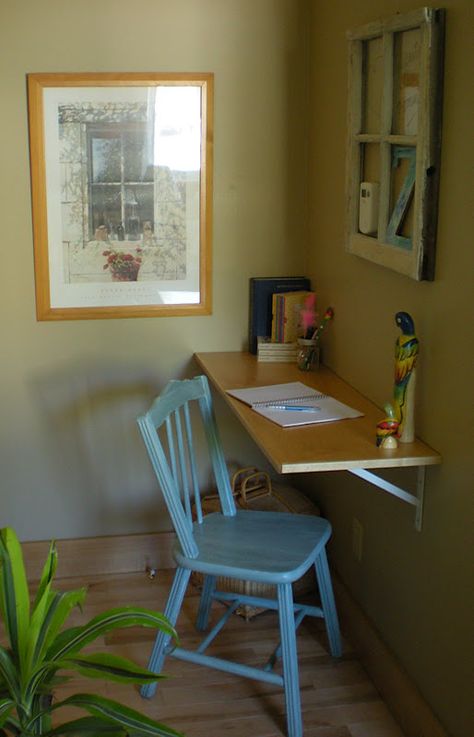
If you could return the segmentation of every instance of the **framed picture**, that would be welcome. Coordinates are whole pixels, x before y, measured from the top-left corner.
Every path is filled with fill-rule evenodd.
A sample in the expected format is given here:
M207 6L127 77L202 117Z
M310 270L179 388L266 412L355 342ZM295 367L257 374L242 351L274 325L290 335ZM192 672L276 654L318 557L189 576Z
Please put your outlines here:
M445 13L442 9L423 8L371 23L348 32L349 50L349 103L346 189L347 193L346 248L352 253L417 280L434 280L441 142L441 117Z
M211 266L213 75L209 73L164 74L154 73L50 73L28 75L29 119L37 320L53 320L211 314Z

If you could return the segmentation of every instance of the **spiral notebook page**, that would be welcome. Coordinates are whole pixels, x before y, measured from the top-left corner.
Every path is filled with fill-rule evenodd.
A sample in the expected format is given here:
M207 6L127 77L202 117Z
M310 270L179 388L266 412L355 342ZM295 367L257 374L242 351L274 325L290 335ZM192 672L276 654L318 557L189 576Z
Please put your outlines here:
M227 390L228 394L250 406L254 411L281 426L288 427L327 422L359 417L362 413L300 382L291 382L289 383L242 389L235 389Z

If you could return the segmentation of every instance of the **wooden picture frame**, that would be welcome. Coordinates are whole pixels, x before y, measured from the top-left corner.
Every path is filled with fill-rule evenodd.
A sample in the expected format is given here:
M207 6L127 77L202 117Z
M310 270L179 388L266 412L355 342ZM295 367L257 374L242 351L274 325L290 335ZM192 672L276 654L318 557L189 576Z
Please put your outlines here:
M28 75L29 126L37 320L57 320L162 316L206 315L211 313L212 156L213 152L213 75L209 73L37 73Z
M443 59L445 11L441 9L423 8L374 22L348 32L349 50L349 90L346 194L347 207L346 224L346 249L351 253L369 260L417 280L434 280L441 142Z

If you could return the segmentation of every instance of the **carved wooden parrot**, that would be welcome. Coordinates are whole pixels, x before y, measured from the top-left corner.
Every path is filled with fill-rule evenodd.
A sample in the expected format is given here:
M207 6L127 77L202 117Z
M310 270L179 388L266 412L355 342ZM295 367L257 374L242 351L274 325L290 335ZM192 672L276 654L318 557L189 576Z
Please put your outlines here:
M395 372L394 395L393 404L396 418L399 423L399 436L402 434L404 421L406 420L407 408L406 404L408 387L412 373L415 367L419 348L419 342L415 334L414 322L410 315L405 312L398 312L395 316L395 320L402 333L398 338L395 345Z

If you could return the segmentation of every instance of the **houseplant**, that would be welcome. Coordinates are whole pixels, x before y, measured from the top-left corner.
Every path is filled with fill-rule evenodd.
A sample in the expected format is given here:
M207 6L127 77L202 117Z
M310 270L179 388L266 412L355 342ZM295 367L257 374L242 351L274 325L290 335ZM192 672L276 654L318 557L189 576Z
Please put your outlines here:
M9 646L0 645L0 736L29 737L40 734L44 737L58 737L62 735L122 737L142 737L155 735L162 737L180 737L178 732L114 701L94 694L76 694L58 702L53 701L54 687L66 679L57 675L61 671L76 671L84 676L128 683L142 684L156 681L161 677L121 657L104 653L81 653L84 647L112 629L136 626L152 627L166 631L176 640L176 633L164 615L146 609L127 607L111 609L95 617L85 625L66 628L65 624L73 608L81 605L87 592L84 588L65 592L54 591L52 587L57 565L57 553L55 543L51 544L35 598L31 604L21 547L15 532L10 527L0 530L0 612ZM53 727L53 715L64 706L78 706L90 715Z

